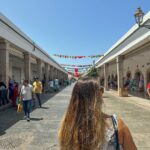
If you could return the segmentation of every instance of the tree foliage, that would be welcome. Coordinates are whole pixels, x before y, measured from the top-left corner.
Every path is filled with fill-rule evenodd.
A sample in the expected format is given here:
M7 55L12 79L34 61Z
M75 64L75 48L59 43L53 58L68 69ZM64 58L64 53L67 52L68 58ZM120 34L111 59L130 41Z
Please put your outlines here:
M98 77L98 72L97 68L94 67L90 69L88 75L90 77Z

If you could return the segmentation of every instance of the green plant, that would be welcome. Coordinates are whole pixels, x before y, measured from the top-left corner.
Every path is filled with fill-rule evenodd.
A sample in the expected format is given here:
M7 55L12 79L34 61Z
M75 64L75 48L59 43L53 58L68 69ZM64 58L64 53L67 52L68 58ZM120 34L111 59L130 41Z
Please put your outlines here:
M94 67L90 69L88 75L90 77L98 77L98 72L97 68Z

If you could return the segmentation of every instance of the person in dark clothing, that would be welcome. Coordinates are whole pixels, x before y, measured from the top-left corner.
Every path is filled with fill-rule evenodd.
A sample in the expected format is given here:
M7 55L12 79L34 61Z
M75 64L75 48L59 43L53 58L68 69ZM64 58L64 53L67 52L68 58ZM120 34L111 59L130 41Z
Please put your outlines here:
M16 104L16 100L19 95L18 87L18 83L15 83L15 86L13 90L13 94L12 101L13 107L17 107Z
M5 105L5 103L8 103L7 94L7 88L5 83L1 81L0 84L0 105Z

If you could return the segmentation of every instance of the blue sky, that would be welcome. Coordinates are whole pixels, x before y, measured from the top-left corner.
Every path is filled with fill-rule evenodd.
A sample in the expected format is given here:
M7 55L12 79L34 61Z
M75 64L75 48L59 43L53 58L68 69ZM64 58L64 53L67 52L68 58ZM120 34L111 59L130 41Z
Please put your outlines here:
M134 15L136 8L140 6L146 14L150 9L150 0L1 0L0 7L0 11L33 40L49 54L54 54L79 55L87 55L102 54L106 52L109 48L135 24ZM72 64L91 64L94 59L79 59L75 60L71 59L65 59L55 58L59 63Z

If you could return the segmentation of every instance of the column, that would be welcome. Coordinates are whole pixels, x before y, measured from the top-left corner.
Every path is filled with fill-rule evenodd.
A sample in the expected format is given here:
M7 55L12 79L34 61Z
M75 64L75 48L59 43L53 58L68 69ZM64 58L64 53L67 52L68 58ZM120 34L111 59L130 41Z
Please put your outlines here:
M58 70L56 68L56 77L58 80Z
M30 83L31 77L31 55L28 53L24 53L25 62L24 63L25 67L24 68L25 76L25 80L28 80Z
M6 85L8 85L9 75L9 43L7 41L3 40L1 41L0 42L0 80L4 82L5 82Z
M43 78L42 75L42 63L41 59L37 59L37 67L38 71L37 69L38 73L38 77L41 82Z
M60 82L60 72L61 71L57 70L57 75Z
M52 81L53 79L53 68L54 67L50 66L50 77Z
M67 81L68 79L68 74L64 75L67 77L65 77Z
M51 80L51 66L49 64L49 80Z
M117 70L118 84L118 92L119 96L121 96L120 93L120 91L123 87L123 56L118 56L116 59L117 66Z
M107 92L108 90L108 64L104 64L104 87Z
M45 79L46 77L45 84L45 88L48 89L49 76L49 66L46 62L45 67Z
M54 79L56 79L57 78L56 73L56 68L54 68Z
M51 79L53 80L54 79L54 75L52 74L54 74L53 67L52 65L50 69L51 69L50 73L51 71Z

